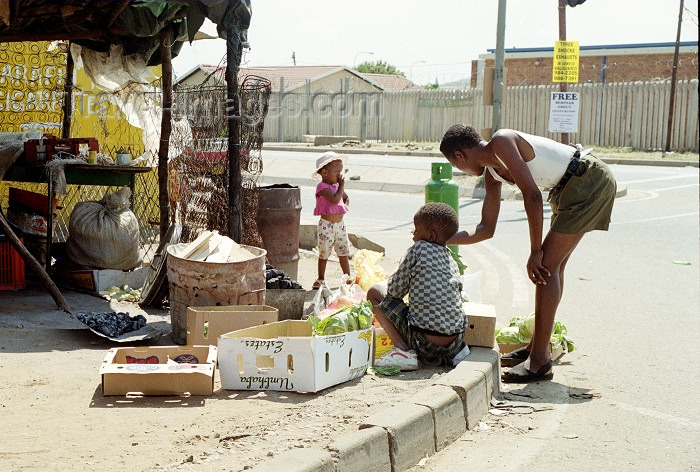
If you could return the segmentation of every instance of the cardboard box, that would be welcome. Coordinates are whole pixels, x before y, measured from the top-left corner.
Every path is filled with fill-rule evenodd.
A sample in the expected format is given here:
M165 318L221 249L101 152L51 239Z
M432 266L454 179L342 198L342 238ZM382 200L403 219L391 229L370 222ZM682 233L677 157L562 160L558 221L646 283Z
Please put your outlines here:
M67 285L77 289L84 290L96 293L105 290L111 286L121 287L122 285L126 284L133 288L139 289L143 286L149 269L148 267L140 267L130 271L108 269L80 270L70 271L63 268L59 264L54 266L57 277L55 278L63 285Z
M204 345L208 344L217 345L219 336L229 332L255 326L278 322L278 309L271 306L249 305L231 306L187 307L187 345Z
M363 376L372 363L373 327L329 336L313 336L310 322L298 320L285 320L278 322L223 334L219 339L219 366L222 388L234 390L264 390L314 392Z
M213 346L159 346L155 347L130 347L109 349L99 371L102 381L102 392L104 396L133 394L152 395L211 395L213 391L214 377L217 359L217 348Z
M518 344L502 344L498 343L500 354L505 354L510 352L516 349L528 346L524 343ZM565 353L563 347L559 346L555 348L551 342L550 344L551 360L555 361Z
M474 302L467 302L463 304L464 311L468 318L468 325L464 337L465 341L468 346L478 346L482 347L493 348L495 341L495 329L496 323L495 308L493 305L473 303Z
M375 360L381 357L388 352L394 347L393 343L383 328L375 328L374 333L374 354L373 359Z

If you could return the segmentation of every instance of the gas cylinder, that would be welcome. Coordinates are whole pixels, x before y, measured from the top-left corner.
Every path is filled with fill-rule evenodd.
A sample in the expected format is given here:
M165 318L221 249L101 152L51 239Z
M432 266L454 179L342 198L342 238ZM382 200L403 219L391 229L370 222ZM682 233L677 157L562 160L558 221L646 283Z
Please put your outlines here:
M452 180L452 167L450 163L433 162L431 166L431 180L425 185L425 203L434 202L438 202L445 203L451 206L458 215L459 211L459 188L457 183Z
M444 203L450 205L455 211L458 217L459 213L459 187L457 183L452 180L452 165L449 163L433 162L431 166L431 180L425 185L425 203L436 202ZM456 244L448 246L455 254L459 254L459 248Z

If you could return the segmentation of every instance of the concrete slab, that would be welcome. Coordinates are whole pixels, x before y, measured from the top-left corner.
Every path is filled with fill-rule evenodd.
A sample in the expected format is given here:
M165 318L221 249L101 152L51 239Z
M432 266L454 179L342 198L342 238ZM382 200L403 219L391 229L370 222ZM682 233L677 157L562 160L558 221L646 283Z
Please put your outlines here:
M360 425L360 429L379 427L385 429L389 435L389 443L392 468L394 472L404 471L417 463L423 458L435 454L434 429L433 417L430 408L410 403L401 402L381 412L370 416Z
M277 472L281 471L288 472L336 472L332 457L330 452L309 448L298 448L289 450L282 453L270 460L264 462L254 467L250 470L254 472Z
M328 449L333 457L337 470L345 472L392 472L389 450L389 440L388 433L385 429L378 427L371 427L345 434L329 444Z
M453 442L466 432L466 426L464 405L460 398L451 387L435 385L422 390L417 394L410 397L407 401L429 407L433 413L434 427L435 448L438 452Z

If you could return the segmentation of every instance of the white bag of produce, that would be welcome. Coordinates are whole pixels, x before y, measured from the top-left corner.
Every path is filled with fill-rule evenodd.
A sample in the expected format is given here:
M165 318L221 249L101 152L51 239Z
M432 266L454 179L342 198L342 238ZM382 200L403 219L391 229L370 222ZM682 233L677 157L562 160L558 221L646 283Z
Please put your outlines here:
M138 219L130 208L131 189L125 186L116 193L106 195L99 201L79 202L70 215L69 226L69 235L66 247L67 257L77 268L129 270L141 265L142 260L139 250L139 228Z

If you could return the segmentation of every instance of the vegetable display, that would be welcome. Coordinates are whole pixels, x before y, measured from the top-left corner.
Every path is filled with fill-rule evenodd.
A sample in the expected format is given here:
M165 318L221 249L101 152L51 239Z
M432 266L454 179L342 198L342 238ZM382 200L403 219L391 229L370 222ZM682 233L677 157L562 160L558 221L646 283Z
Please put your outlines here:
M373 316L371 303L365 300L353 305L345 306L328 316L322 319L315 316L309 316L308 320L312 325L313 335L331 335L338 334L350 331L367 329L372 326Z
M533 312L529 315L511 318L509 326L504 328L500 328L496 330L496 341L500 344L514 344L529 343L533 335L535 324L535 317ZM553 328L550 341L554 348L561 347L567 352L573 352L576 348L568 333L567 329L561 322L557 321Z

